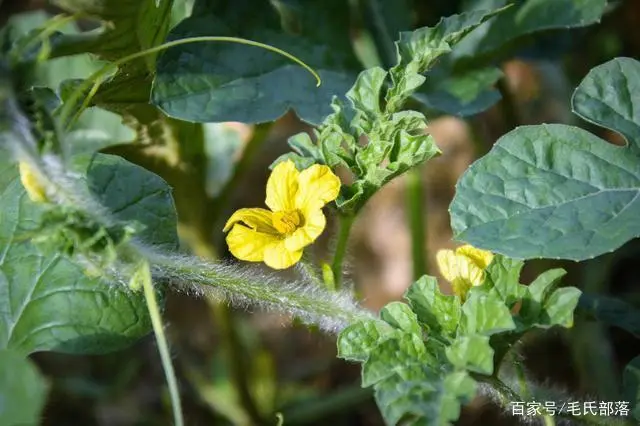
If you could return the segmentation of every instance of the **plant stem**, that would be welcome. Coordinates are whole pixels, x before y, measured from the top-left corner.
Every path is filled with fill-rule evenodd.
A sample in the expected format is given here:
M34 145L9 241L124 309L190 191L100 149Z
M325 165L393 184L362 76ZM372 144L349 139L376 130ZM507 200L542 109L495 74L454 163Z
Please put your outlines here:
M411 236L413 267L413 279L416 280L427 273L425 241L426 231L425 215L423 199L423 186L419 167L415 167L407 172L407 206Z
M184 426L179 390L177 384L177 380L171 359L167 340L165 335L159 308L154 288L152 282L148 264L145 263L146 272L142 281L145 298L157 343L162 364L165 374L170 394L175 426Z
M355 215L339 215L339 229L332 264L332 270L334 278L335 289L340 291L342 280L342 267L347 248L348 240L351 228L355 219Z

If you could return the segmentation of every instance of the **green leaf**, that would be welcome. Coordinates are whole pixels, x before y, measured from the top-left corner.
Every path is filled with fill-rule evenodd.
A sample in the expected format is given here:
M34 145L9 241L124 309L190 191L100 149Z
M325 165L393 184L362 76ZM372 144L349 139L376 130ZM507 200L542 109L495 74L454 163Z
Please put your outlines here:
M409 306L401 302L391 302L382 309L380 313L380 318L395 328L402 331L420 336L421 332L420 326L418 323L416 314L413 312Z
M480 334L488 336L506 331L515 329L516 327L509 309L502 300L498 300L492 297L475 293L471 293L469 299L462 305L462 314L459 334L462 333L466 335L476 334Z
M437 281L434 277L424 276L411 285L405 296L409 303L412 309L417 315L418 320L437 333L452 336L454 335L459 323L461 315L461 308L459 296L448 296L441 293Z
M127 56L162 44L169 30L173 0L161 0L158 7L155 0L56 0L56 4L71 13L78 13L102 21L105 27L103 31L63 36L54 50L54 56L61 56L91 53L103 60L114 62ZM149 102L153 74L156 68L157 52L120 65L115 73L102 84L88 106L99 106L113 112L124 116L130 123L135 122L147 124L157 118L157 111ZM79 99L70 99L62 93L63 99L71 104L66 108L77 109L84 96ZM79 82L71 79L66 82L66 91Z
M640 172L637 166L638 158L629 148L616 147L579 128L557 125L522 126L502 137L488 154L468 169L457 184L456 194L450 208L455 238L469 243L477 247L517 258L556 258L583 260L611 251L640 234L640 226L636 218L640 212Z
M162 250L173 251L178 248L177 220L175 207L171 193L171 189L163 179L141 167L128 162L116 156L100 154L92 157L87 167L88 181L91 189L101 203L106 206L113 212L116 219L124 221L138 221L145 225L144 229L135 235L142 241Z
M543 305L551 293L559 283L560 279L567 273L562 269L551 269L539 275L526 289L526 295L519 313L521 316L529 321L533 321L539 317L543 308Z
M86 276L82 268L58 253L43 255L24 237L39 224L43 213L42 208L30 201L20 183L16 167L12 164L3 163L0 182L0 201L3 206L0 216L0 310L3 319L0 323L0 347L11 348L27 353L48 350L71 353L102 353L126 347L150 331L151 325L142 295L132 293L120 284ZM175 215L167 187L160 184L161 180L143 169L113 157L98 156L90 163L88 180L92 188L118 218L125 220L145 220L146 230L140 235L149 244L176 248ZM120 179L127 176L130 180Z
M492 10L509 4L512 6L494 18L475 29L456 45L451 53L429 73L426 83L413 97L428 108L450 114L461 116L468 116L481 112L496 103L500 98L499 92L493 88L501 73L493 66L496 62L511 55L514 50L526 42L531 35L547 30L583 27L598 22L606 7L606 0L524 0L518 1L496 0L474 0L467 2L470 6L465 10Z
M112 62L127 56L158 45L162 43L169 29L171 12L173 0L160 0L158 5L155 0L52 0L56 5L70 13L80 13L86 16L98 19L108 25L100 32L94 32L77 36L69 36L64 38L56 55L71 55L81 53L93 53L101 59ZM119 69L117 79L135 70L153 71L155 67L155 55L150 55L125 65Z
M541 31L555 29L564 29L588 26L599 22L607 4L607 0L526 0L514 2L514 6L508 9L493 20L478 28L459 45L454 53L456 59L471 57L486 56L498 52L506 47L509 43L513 44L516 39ZM473 5L479 8L496 8L507 4L506 0L486 0Z
M385 340L378 344L371 352L368 358L363 365L362 372L362 386L367 387L375 384L394 375L397 372L406 369L409 364L415 363L435 365L435 361L433 357L427 353L425 346L422 340L419 336L412 334L408 334Z
M361 321L347 327L341 332L337 342L338 352L338 357L348 360L363 362L367 360L370 352L382 341L394 335L394 330L385 323L381 321Z
M373 67L360 73L353 86L347 93L346 96L351 102L354 108L358 111L364 112L368 119L372 121L381 114L380 101L380 96L385 79L387 75L386 71L379 67Z
M640 420L640 355L631 360L625 367L623 374L623 396L623 400L630 402L631 414L635 419Z
M629 150L635 154L640 156L640 100L637 95L640 91L640 62L630 58L617 58L591 70L587 76L576 90L572 99L573 111L585 120L620 133L627 139Z
M456 372L445 374L441 376L426 368L417 367L412 369L410 373L401 375L395 375L380 384L376 389L375 398L387 424L398 424L402 421L407 424L424 425L448 426L459 417L461 405L470 402L476 394L477 383L465 372Z
M413 94L412 98L420 102L428 109L462 117L474 115L487 109L500 100L501 96L498 91L494 89L494 84L504 75L500 69L492 67L486 67L455 72L445 67L436 67L426 74L427 78L424 84Z
M44 406L49 385L41 375L33 363L21 353L9 350L0 350L0 397L0 424L8 426L19 426L38 425L41 421L41 412Z
M578 306L581 311L587 313L593 318L606 324L618 327L627 331L637 337L640 337L640 310L629 304L616 298L596 294L582 293L578 302Z
M164 53L159 60L151 101L170 116L196 122L238 121L253 123L273 121L292 108L302 120L318 125L331 112L330 103L333 95L346 93L355 79L353 57L316 42L310 37L282 33L268 24L258 23L254 26L233 27L225 19L224 24L203 6L200 14L194 14L171 31L170 40L194 36L237 36L264 43L277 47L301 59L317 71L322 80L321 86L316 88L316 81L309 72L285 57L261 48L231 43L201 43L178 46ZM247 109L246 104L251 104L252 108Z
M453 365L459 368L464 368L482 374L489 375L493 374L493 363L494 351L489 342L489 337L483 335L473 334L460 336L450 346L446 348L446 356Z
M579 299L582 292L578 289L574 287L565 287L555 290L544 303L541 315L536 324L537 327L547 328L555 325L559 325L568 328L573 327L573 314Z
M436 59L452 50L452 46L456 44L474 29L497 14L503 12L504 8L492 11L474 11L442 18L436 26L421 28L412 32L402 32L396 44L398 63L390 71L393 82L393 86L386 95L387 105L387 111L397 111L405 100L425 81L425 77L419 74L430 69Z
M515 260L500 255L496 255L489 266L487 267L485 284L494 289L507 306L512 307L516 302L520 300L527 291L527 287L519 283L519 278L524 262Z

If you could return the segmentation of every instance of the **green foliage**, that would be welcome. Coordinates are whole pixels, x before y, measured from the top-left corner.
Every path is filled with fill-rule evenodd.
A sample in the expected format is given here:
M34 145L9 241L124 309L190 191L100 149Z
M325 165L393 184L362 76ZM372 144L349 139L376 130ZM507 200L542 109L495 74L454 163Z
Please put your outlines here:
M11 426L15 425L28 426L39 424L41 411L44 406L48 385L32 362L21 353L6 349L0 351L0 394L0 424Z
M567 327L573 326L573 313L581 292L574 287L555 288L564 270L551 270L542 274L528 287L519 283L519 274L523 263L497 255L487 269L485 281L481 286L472 288L469 296L463 304L457 296L446 296L441 293L435 278L424 276L410 287L405 296L409 305L394 301L383 308L378 319L357 322L343 330L338 339L338 354L341 358L362 363L362 387L373 386L378 404L388 424L415 424L448 425L459 417L460 406L474 398L478 381L492 382L487 377L496 375L501 361L512 342L533 328L546 328L557 325ZM511 308L518 302L522 308L515 314Z
M343 166L351 170L356 180L351 184L343 186L336 204L343 214L354 215L378 189L399 175L431 158L440 152L431 136L426 134L427 125L424 115L416 111L399 111L405 102L426 79L421 74L431 67L437 58L451 51L451 47L471 30L499 12L476 12L442 19L438 25L400 34L400 40L396 43L397 64L388 71L375 67L361 72L352 88L347 93L348 104L335 97L331 103L334 113L328 116L315 133L317 141L313 142L308 134L297 134L288 141L294 152L281 156L272 166L286 159L292 159L300 169L316 162L323 163L332 167ZM368 142L364 145L359 142L365 136Z
M476 114L488 108L500 99L500 94L494 89L494 85L503 74L495 65L497 61L506 57L518 46L522 45L527 36L545 31L583 27L599 22L607 4L606 0L473 0L467 2L466 10L490 10L511 5L505 12L474 30L457 45L450 56L428 73L425 85L415 94L415 98L430 109L460 116L466 116Z
M74 213L68 211L56 216L62 223L45 223L46 228L39 231L41 240L47 238L47 246L59 248L44 254L27 240L45 215L51 217L52 211L48 211L30 201L19 181L15 166L5 162L2 169L1 196L0 244L2 253L0 289L3 318L0 334L0 346L28 353L45 350L74 353L102 353L125 347L150 331L150 325L143 298L105 280L86 276L82 268L64 257L61 247L75 242L74 253L87 255L104 253L107 246L99 243L111 235L99 227L69 222ZM140 235L147 243L162 246L176 247L177 241L175 230L176 221L172 201L166 185L162 180L141 168L114 157L99 156L89 163L88 172L92 189L109 206L118 212L117 217L125 221L144 220L147 227ZM113 179L116 173L120 176L129 176L141 185L123 185L126 181ZM51 232L54 226L63 233ZM82 247L89 242L90 246Z
M352 52L344 46L350 46L347 30L348 16L342 0L305 2L287 1L275 2L276 8L267 0L250 2L240 1L223 6L223 2L209 1L196 2L194 14L183 21L170 32L169 40L198 36L237 36L265 43L282 49L296 56L314 68L322 79L321 87L315 87L315 82L308 72L280 55L255 47L225 43L202 43L178 46L167 51L160 57L151 100L170 116L196 122L240 121L250 123L273 121L292 108L302 120L318 125L330 112L329 105L332 96L345 93L354 81L357 63ZM314 24L323 16L329 22L337 19L336 28ZM253 16L250 26L246 20L247 16Z
M461 178L450 209L455 236L476 246L519 258L534 258L539 257L583 260L611 251L640 234L637 218L640 208L640 175L638 167L640 119L637 112L640 108L636 97L640 63L632 59L618 58L593 69L577 89L572 100L574 111L586 119L620 132L629 140L626 147L614 146L579 128L563 125L523 126L503 136L486 156L476 162Z

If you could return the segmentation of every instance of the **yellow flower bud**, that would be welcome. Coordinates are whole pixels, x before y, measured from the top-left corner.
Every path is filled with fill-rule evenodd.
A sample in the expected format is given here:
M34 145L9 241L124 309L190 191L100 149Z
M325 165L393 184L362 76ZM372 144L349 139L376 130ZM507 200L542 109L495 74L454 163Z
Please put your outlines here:
M437 252L436 259L441 273L445 279L451 282L454 292L464 300L469 290L472 286L479 286L483 283L485 276L484 270L489 266L494 256L491 252L482 250L475 248L470 245L466 245L454 250L441 250Z
M30 164L26 162L19 162L19 170L21 182L31 200L37 203L43 203L48 201L45 188L41 183Z

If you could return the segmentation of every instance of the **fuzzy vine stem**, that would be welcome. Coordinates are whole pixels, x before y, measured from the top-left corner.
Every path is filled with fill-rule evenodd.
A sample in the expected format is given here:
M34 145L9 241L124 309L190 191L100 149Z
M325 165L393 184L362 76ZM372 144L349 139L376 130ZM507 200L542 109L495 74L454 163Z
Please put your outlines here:
M126 56L108 64L92 74L87 80L77 86L71 94L68 100L63 106L60 113L60 117L63 123L66 123L66 129L70 128L77 120L84 109L88 107L93 97L98 90L103 81L103 78L110 72L115 70L120 66L133 60L156 53L160 52L169 48L181 45L200 42L228 42L263 48L286 57L304 68L312 74L317 81L317 86L320 86L321 80L318 74L307 64L293 55L276 47L266 44L242 38L225 36L202 36L198 37L190 37L178 40L168 42ZM78 100L82 97L85 90L89 89L89 93L84 99L81 105L72 117L69 117Z
M406 176L407 182L407 206L411 236L413 269L413 279L416 280L427 273L425 240L426 232L426 224L423 198L424 190L419 167L415 167L408 171Z
M167 382L170 395L175 425L180 426L184 425L181 401L174 368L171 359L168 344L162 322L160 311L152 281L149 266L145 261L144 266L145 269L142 281L145 299L150 316L163 368Z
M342 268L343 263L346 252L349 236L351 228L355 219L355 215L341 214L339 217L339 227L336 244L333 257L332 266L332 270L334 282L334 288L339 291L341 287L343 273Z

